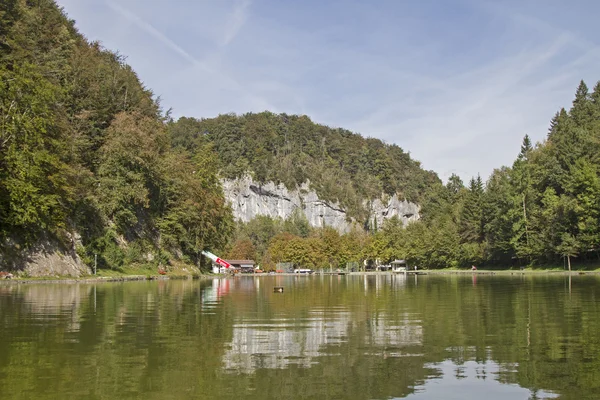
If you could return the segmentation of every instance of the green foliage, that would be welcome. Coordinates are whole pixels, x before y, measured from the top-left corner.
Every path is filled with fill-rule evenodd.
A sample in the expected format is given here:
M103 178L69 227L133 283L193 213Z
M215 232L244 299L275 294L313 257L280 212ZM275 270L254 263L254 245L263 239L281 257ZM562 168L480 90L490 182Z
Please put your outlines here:
M96 238L85 246L87 258L90 262L96 258L97 258L98 268L103 268L118 269L123 266L125 258L125 252L119 244L119 237L116 231L109 227L102 236Z
M484 214L484 190L483 183L480 176L477 176L477 178L470 181L469 188L464 200L460 218L460 235L463 242L471 242L480 243L484 237L484 227L485 223Z
M294 235L305 238L308 237L312 230L309 222L303 213L299 209L295 209L290 217L284 221L282 229Z
M565 256L585 260L600 256L600 82L590 91L583 81L578 86L571 109L558 111L551 121L547 140L534 146L526 135L513 165L493 172L486 185L479 176L471 180L467 188L455 174L444 187L434 173L425 170L400 147L344 130L318 125L305 116L269 113L237 115L228 114L209 119L180 118L177 122L167 121L151 91L144 87L122 56L86 40L53 0L6 0L0 2L0 253L23 251L49 235L72 247L65 232L79 232L83 244L76 250L88 264L97 253L100 267L117 269L129 263L144 263L152 258L163 264L177 259L198 264L201 249L228 250L231 255L254 257L265 265L286 261L312 268L334 268L366 259L390 260L401 257L423 267L440 268L485 263L493 264L554 262ZM263 217L234 227L230 210L225 204L219 178L236 178L247 174L259 182L274 181L295 190L308 182L321 198L347 209L349 217L364 223L370 232L354 231L341 235L330 229L312 229L300 212L285 221ZM366 205L376 197L396 195L421 204L423 219L404 228L396 218L377 227Z
M457 176L451 176L446 186L435 185L424 195L422 220L403 229L399 224L389 221L380 233L374 235L366 258L389 260L393 258L405 258L412 264L436 268L491 264L503 265L555 262L563 257L577 256L581 260L597 258L600 254L600 140L600 84L596 85L591 95L583 81L577 91L571 111L562 110L552 119L547 141L534 147L528 135L524 137L519 154L512 166L495 170L485 186L480 177L472 179L466 189Z
M10 232L17 232L29 240L33 240L44 230L54 230L64 227L71 189L68 184L69 166L64 162L65 154L64 134L60 128L60 112L55 105L61 95L60 88L45 79L38 68L29 64L13 65L11 70L0 67L0 236L6 236Z
M195 158L184 151L178 153L169 152L159 162L160 169L159 173L160 177L155 183L157 192L154 212L158 214L156 221L160 234L161 241L165 248L172 250L175 255L179 249L188 257L195 261L199 261L199 253L203 248L217 249L222 248L226 242L232 230L232 218L230 209L225 204L220 184L217 178L216 167L216 156L209 145L196 152Z
M158 103L120 56L86 40L52 0L21 1L8 0L0 2L0 244L17 243L21 252L49 234L59 240L69 237L64 231L79 232L82 242L77 251L89 265L97 254L99 267L117 269L129 263L146 263L152 257L162 263L178 258L191 262L198 262L198 252L204 248L218 248L226 242L231 230L231 213L224 201L216 170L216 155L208 143L195 142L194 155L172 148L168 131ZM69 241L63 240L65 246L74 246ZM0 253L11 250L0 247Z
M308 181L321 198L331 202L337 202L348 211L351 216L360 221L367 220L368 214L363 204L364 200L378 198L384 193L391 195L396 194L413 201L420 201L432 185L439 184L439 180L434 173L422 170L419 163L413 160L399 146L386 144L377 139L364 138L357 134L341 129L335 129L313 123L308 117L283 114L278 115L268 112L257 114L247 114L240 116L228 114L211 119L196 120L189 118L182 118L170 125L173 145L194 152L197 147L207 142L212 143L219 156L222 175L227 178L237 178L249 173L259 182L272 181L285 184L289 189L295 189Z
M163 125L158 121L133 114L119 114L109 128L105 143L99 150L101 155L98 175L97 196L100 200L101 208L106 216L117 224L121 231L126 232L129 228L141 224L142 211L152 212L151 206L157 204L159 195L157 184L160 180L159 166L166 149L166 135L161 130Z

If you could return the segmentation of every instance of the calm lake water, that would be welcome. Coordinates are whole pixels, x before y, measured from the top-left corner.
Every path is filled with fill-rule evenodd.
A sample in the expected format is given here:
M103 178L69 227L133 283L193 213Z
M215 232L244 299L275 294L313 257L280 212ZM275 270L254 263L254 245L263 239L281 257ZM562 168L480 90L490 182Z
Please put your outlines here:
M0 399L463 399L600 399L600 278L589 276L560 277L484 276L272 276L190 281L158 281L94 284L0 284ZM274 293L273 286L284 286L284 293Z

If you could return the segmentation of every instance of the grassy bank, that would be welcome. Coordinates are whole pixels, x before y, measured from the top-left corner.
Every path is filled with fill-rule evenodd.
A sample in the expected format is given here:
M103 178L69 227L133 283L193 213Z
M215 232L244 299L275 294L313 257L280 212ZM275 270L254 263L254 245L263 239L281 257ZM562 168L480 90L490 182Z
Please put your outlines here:
M137 281L146 280L163 280L186 279L197 279L208 278L214 276L209 274L190 274L186 275L182 274L169 274L165 275L155 274L154 275L148 274L144 275L134 274L126 274L111 273L107 274L101 274L78 277L61 276L45 277L18 277L10 279L6 279L0 280L0 284L48 283L89 283L112 282Z
M203 272L194 267L182 265L177 267L170 266L168 271L163 275L158 273L156 268L133 266L124 267L117 270L98 270L96 275L88 275L79 277L61 276L35 277L18 277L0 280L0 284L21 283L83 283L114 282L144 280L196 279L220 277L226 277L226 275L217 275L207 272ZM468 269L423 269L416 271L420 274L435 275L500 275L504 276L517 275L539 276L546 275L600 275L600 268L574 269L570 272L561 268L526 268L522 270L518 269L487 269L483 268L475 271ZM370 272L354 272L350 275L383 275L394 274L390 272ZM275 276L272 274L253 274L247 276ZM294 274L276 274L283 275L298 276Z
M54 275L50 276L39 276L15 275L9 279L1 279L0 282L8 283L12 282L17 283L72 283L81 282L85 283L100 282L111 282L141 280L178 279L195 279L212 276L209 272L204 272L195 266L182 263L170 265L159 269L165 271L162 275L156 266L141 264L134 264L114 269L98 269L95 274L83 275L78 277Z

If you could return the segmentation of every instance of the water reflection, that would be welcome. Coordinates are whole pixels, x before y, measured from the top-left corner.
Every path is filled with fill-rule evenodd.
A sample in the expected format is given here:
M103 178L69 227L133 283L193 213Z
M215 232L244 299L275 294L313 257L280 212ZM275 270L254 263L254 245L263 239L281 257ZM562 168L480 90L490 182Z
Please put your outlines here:
M207 312L215 309L219 304L222 298L228 294L230 290L232 279L210 279L210 284L205 286L202 292L202 309Z
M292 364L307 367L316 363L319 356L340 354L331 348L348 342L348 338L358 336L361 330L349 312L339 311L334 319L326 319L323 313L311 312L307 319L299 320L279 320L271 322L243 322L233 326L233 339L228 343L224 358L224 369L238 373L251 373L263 368L285 368ZM407 319L403 325L396 325L389 323L384 314L367 321L368 330L364 331L362 341L369 346L363 354L368 355L376 354L385 357L402 357L421 354L401 351L403 347L422 344L422 327Z
M308 367L315 363L314 359L322 354L325 346L343 343L345 337L348 333L348 326L351 322L349 315L340 314L337 320L327 321L317 315L300 320L276 320L270 323L257 321L234 324L233 329L232 340L226 345L227 349L223 358L225 369L238 373L251 373L263 368L285 368L292 364L304 367Z
M245 277L199 281L145 282L87 285L0 285L0 398L211 398L338 398L343 399L428 398L534 398L594 399L600 360L599 282L597 278L575 277L570 280L549 278L445 277L379 275L375 276L305 276ZM284 286L284 293L274 293L273 286Z
M428 365L435 373L422 384L415 387L415 392L403 398L412 400L429 399L459 400L472 399L484 399L491 400L509 399L538 400L559 398L557 394L541 390L530 390L508 382L504 379L508 368L516 372L517 366L501 366L492 361L479 362L471 361L458 365L450 360Z

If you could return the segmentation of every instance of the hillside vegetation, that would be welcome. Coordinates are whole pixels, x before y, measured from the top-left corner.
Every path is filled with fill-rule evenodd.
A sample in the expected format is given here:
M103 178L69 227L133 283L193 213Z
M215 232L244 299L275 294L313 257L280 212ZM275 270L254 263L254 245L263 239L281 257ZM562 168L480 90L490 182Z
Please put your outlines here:
M217 174L214 152L208 148L196 148L193 155L181 150L173 151L160 105L120 55L105 49L98 43L87 41L52 0L3 0L0 4L0 252L4 265L17 264L28 249L44 241L58 243L66 248L75 246L83 259L90 264L94 254L98 254L99 267L118 268L125 264L140 263L152 266L172 260L196 262L203 247L216 247L225 242L231 227L231 215L224 202Z
M279 114L264 112L257 114L250 113L240 116L226 114L210 119L181 118L171 126L173 144L194 153L196 148L211 144L218 154L221 174L225 178L234 179L250 173L256 181L282 183L289 189L297 189L303 183L308 181L321 199L339 203L356 221L365 222L369 215L365 201L396 194L410 201L421 202L432 186L442 184L436 174L422 169L419 162L414 160L397 145L385 143L378 139L364 137L343 129L336 129L314 123L306 116Z
M361 266L364 259L387 261L404 258L412 265L428 268L469 267L473 265L502 268L532 265L568 266L573 262L583 267L600 265L600 83L596 84L591 94L583 80L577 89L572 107L568 110L562 109L552 118L546 141L533 146L528 136L524 137L520 151L511 167L496 168L485 184L480 176L475 177L466 185L454 174L444 186L432 181L421 193L418 189L423 180L404 186L401 180L395 188L413 194L420 194L423 219L404 228L398 219L388 220L379 230L368 235L357 231L342 236L330 229L312 230L301 221L278 221L263 217L237 228L229 254L240 258L255 257L270 267L281 261L314 268L326 268L343 266L350 261ZM382 184L381 175L365 172L375 183ZM254 154L251 146L246 146L244 152ZM362 181L354 186L359 194ZM213 135L208 128L205 136Z
M423 205L423 219L403 229L397 222L391 221L372 237L371 253L382 259L405 258L412 264L430 268L467 267L473 264L503 268L512 266L543 265L559 265L568 268L571 262L584 266L600 266L600 83L596 84L591 94L583 80L577 88L572 107L568 111L563 108L552 118L546 140L534 146L528 136L524 137L520 151L511 167L503 167L495 170L485 184L479 176L474 178L465 186L458 176L452 176L445 186L434 186Z
M546 141L535 145L526 136L512 166L496 169L487 181L475 176L466 186L454 175L444 186L434 172L426 171L400 147L344 130L316 124L306 116L269 113L220 116L208 119L183 118L171 122L150 90L144 86L122 56L84 38L53 0L4 0L0 2L0 262L3 268L20 266L30 250L42 243L57 243L57 251L74 248L88 266L97 254L100 269L199 263L202 248L235 258L252 258L272 269L280 261L317 269L361 264L364 259L387 261L401 257L422 267L439 268L487 264L501 266L593 262L600 263L600 83L590 92L584 82L578 86L572 108L560 110L552 120ZM422 220L405 227L395 218L382 227L370 226L342 235L330 228L312 229L300 213L284 221L261 216L247 224L235 223L223 197L220 178L234 179L249 174L259 182L274 181L294 190L307 181L323 200L339 203L359 223L369 220L367 201L395 194L422 205Z

